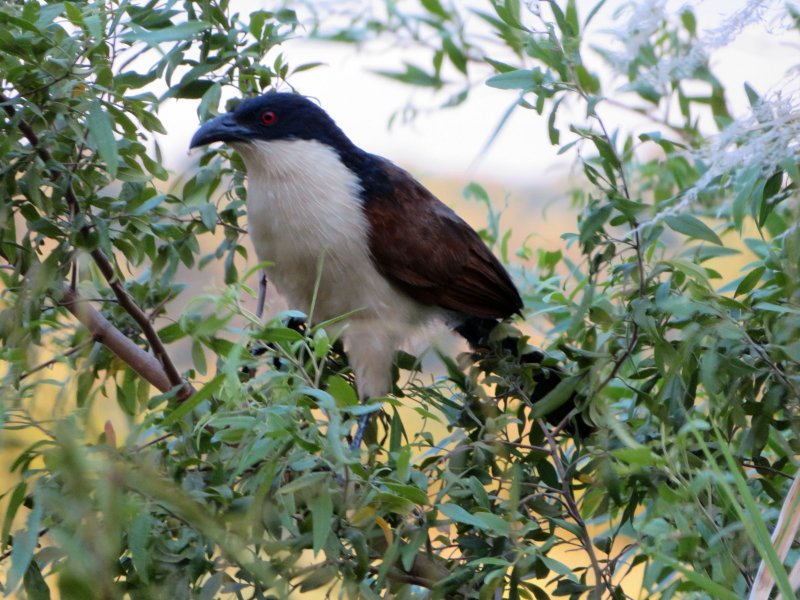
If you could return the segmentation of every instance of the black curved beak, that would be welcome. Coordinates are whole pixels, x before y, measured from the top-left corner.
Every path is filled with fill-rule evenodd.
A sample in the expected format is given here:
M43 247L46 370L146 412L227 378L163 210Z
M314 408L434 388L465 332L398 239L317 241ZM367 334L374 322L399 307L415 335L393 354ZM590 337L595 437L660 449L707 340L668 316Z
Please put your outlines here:
M216 142L247 141L250 137L247 129L235 122L232 113L226 113L215 118L203 124L197 131L192 138L190 144L190 149Z

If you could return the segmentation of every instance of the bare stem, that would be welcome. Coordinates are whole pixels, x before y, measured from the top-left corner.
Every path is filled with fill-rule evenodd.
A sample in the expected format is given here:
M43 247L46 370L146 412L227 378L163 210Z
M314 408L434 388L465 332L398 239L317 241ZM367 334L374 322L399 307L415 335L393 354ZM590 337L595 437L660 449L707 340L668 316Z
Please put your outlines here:
M597 585L605 587L613 596L613 587L605 577L605 573L594 551L593 543L586 524L581 515L575 499L569 479L560 457L558 445L545 423L539 423L550 447L550 454L562 485L562 494L569 514L579 528L581 544L589 558ZM596 599L601 597L600 587L596 587L594 592Z
M19 378L21 380L26 378L39 371L49 367L59 362L69 356L82 350L96 341L94 338L90 340L87 340L73 347L56 357L38 365L21 374Z
M100 313L81 299L77 292L73 290L68 286L64 286L63 295L59 303L74 315L92 334L94 339L101 342L143 378L162 392L167 392L175 387L165 371L161 362L152 354L142 349L121 332ZM189 394L195 392L189 384L181 381L182 389Z

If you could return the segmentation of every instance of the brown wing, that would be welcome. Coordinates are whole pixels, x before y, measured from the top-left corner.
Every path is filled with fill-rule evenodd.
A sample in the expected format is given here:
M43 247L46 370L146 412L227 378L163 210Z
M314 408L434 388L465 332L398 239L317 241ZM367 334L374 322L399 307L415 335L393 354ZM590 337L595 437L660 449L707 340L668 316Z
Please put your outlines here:
M472 228L405 171L387 161L381 161L390 183L384 189L392 191L369 199L364 207L370 226L370 248L376 268L399 288L420 302L480 318L505 318L522 309L522 302L518 292L506 270Z

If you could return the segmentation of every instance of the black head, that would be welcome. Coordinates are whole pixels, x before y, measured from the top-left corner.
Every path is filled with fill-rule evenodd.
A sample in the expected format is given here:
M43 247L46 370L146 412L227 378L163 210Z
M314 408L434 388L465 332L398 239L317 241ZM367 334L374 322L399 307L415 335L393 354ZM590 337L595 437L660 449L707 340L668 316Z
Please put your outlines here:
M270 92L256 98L246 100L237 105L233 111L219 116L203 124L193 137L190 144L190 149L215 142L246 142L258 140L266 141L295 139L316 140L329 145L341 152L351 151L353 145L325 111L307 98L298 94Z

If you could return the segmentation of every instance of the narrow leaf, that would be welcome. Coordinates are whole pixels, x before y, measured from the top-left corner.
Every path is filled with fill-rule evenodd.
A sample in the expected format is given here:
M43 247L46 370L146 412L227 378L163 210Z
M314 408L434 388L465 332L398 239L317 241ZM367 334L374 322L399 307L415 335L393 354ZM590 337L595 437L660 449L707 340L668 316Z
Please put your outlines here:
M532 416L535 418L542 418L558 408L569 400L577 387L581 377L576 376L572 376L564 379L551 391L540 400L535 403L532 410Z
M485 528L485 523L480 519L476 517L458 505L450 503L439 505L438 509L443 514L454 521L480 528Z
M521 69L495 75L489 78L485 83L490 87L501 89L523 89L525 90L532 89L535 84L533 77L533 72L530 70Z
M166 427L176 422L188 414L201 403L211 397L220 388L225 377L225 373L219 373L198 391L182 403L166 417L162 423L162 427Z
M150 567L152 560L150 553L147 549L147 541L150 535L152 524L150 516L146 514L141 514L133 520L128 529L128 547L131 553L131 557L138 576L144 583L148 583Z
M764 266L759 266L745 276L741 281L735 290L734 297L741 295L746 294L755 288L755 287L759 282L766 269Z
M144 42L150 45L156 45L166 42L186 40L210 28L212 24L202 21L192 21L155 30L146 30L142 29L124 34L119 38L124 41L139 41Z
M14 537L14 542L11 553L11 567L9 571L5 591L7 595L13 593L21 582L31 562L39 537L39 533L43 509L41 503L36 503L28 517L25 529L16 533Z
M119 158L111 120L108 114L103 108L99 101L93 100L90 105L86 120L89 132L89 142L97 151L100 157L106 164L109 174L115 178L119 164Z
M315 557L324 546L331 531L331 523L333 515L333 505L329 487L324 484L318 487L318 494L308 503L311 513L312 521L313 543L313 551Z
M685 235L719 245L723 245L721 240L715 232L701 221L692 215L686 214L681 214L677 215L667 215L664 220L669 227L675 231Z

